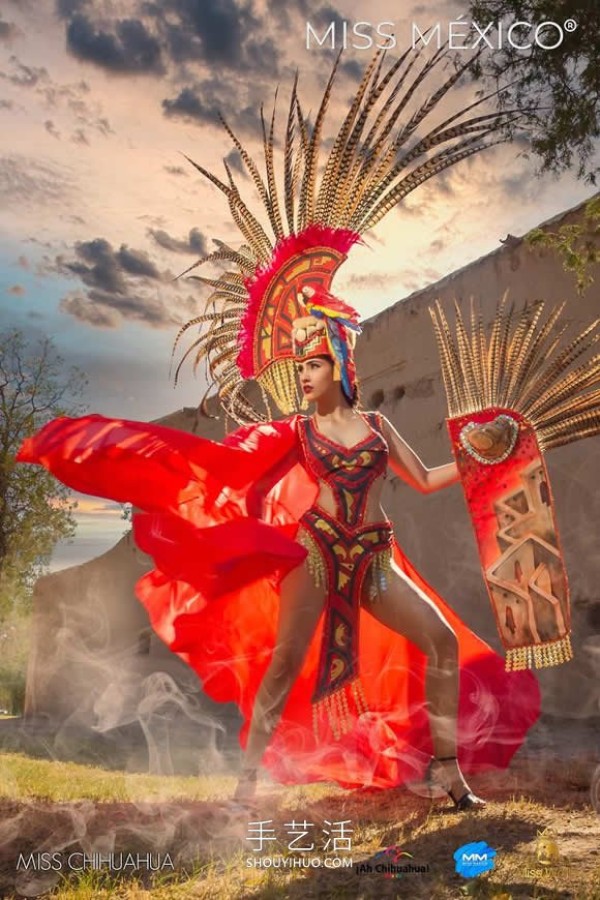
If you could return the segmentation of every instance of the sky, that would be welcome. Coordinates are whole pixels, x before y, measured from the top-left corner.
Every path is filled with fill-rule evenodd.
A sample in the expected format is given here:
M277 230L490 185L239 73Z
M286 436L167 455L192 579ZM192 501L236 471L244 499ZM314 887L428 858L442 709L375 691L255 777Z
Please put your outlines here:
M185 155L222 176L225 158L251 201L253 193L238 156L217 118L221 111L252 156L261 159L260 105L270 110L277 85L280 92L280 122L296 70L304 110L314 112L336 54L329 47L306 46L307 21L318 31L334 21L339 33L344 21L393 22L399 48L410 42L411 24L446 23L466 10L463 2L365 0L285 0L5 0L0 5L0 330L20 328L33 340L49 334L66 365L76 365L88 375L87 408L105 415L141 420L157 419L185 406L195 406L204 390L187 369L175 389L169 371L173 340L181 324L200 312L203 294L193 282L175 278L214 246L211 239L237 240L224 197L192 168ZM414 192L367 236L367 247L357 248L336 278L335 289L366 318L498 247L508 233L518 235L585 199L592 191L571 175L536 177L536 162L515 145L501 145L466 161ZM80 496L76 541L56 549L52 570L87 560L110 548L126 530L119 505ZM343 56L327 118L325 136L335 133L372 51L349 48ZM453 109L473 98L471 85L453 91Z

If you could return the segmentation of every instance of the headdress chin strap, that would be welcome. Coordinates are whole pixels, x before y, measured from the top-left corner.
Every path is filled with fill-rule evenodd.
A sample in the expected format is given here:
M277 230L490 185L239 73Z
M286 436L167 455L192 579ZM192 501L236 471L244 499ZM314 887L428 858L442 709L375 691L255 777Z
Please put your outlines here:
M292 338L294 354L297 361L322 356L330 356L334 365L334 380L341 381L342 390L350 403L353 399L356 383L356 371L353 352L357 336L361 331L357 312L350 306L324 289L305 286L298 297L299 305L305 309L307 314L294 320L292 327Z

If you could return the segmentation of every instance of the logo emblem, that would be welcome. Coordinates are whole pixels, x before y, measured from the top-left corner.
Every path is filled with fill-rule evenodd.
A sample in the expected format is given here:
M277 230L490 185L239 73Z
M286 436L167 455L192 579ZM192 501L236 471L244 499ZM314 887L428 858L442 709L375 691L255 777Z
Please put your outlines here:
M552 834L545 830L542 832L538 832L536 847L536 859L539 864L543 866L551 866L558 865L560 856L557 842Z
M456 872L466 878L476 877L483 873L490 871L494 867L496 854L496 850L492 849L484 840L479 842L473 842L463 845L457 849L453 855L456 865Z

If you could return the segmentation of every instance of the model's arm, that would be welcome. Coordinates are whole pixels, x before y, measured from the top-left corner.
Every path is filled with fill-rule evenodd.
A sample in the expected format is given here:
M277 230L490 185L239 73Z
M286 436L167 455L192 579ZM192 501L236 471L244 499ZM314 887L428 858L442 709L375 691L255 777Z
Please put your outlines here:
M298 456L297 449L293 448L273 467L266 472L261 479L250 486L246 495L246 506L249 516L260 518L264 518L265 508L265 497L273 488L290 470L298 462Z
M460 476L455 462L432 468L427 468L418 456L410 447L386 418L382 416L383 433L388 443L390 452L390 466L393 472L411 486L423 493L431 493L453 484L459 480Z

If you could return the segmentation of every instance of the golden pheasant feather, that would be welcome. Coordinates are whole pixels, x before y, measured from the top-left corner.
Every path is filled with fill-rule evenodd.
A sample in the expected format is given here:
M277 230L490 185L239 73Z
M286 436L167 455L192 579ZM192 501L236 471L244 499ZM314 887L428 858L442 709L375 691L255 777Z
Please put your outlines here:
M225 354L221 341L228 340L232 349L238 345L233 324L237 317L240 330L250 304L249 287L266 271L292 236L306 237L313 228L313 245L321 240L327 248L327 236L342 235L338 250L332 250L329 279L353 240L378 223L393 207L424 182L457 163L506 138L505 126L514 119L512 112L486 112L481 108L489 98L480 97L458 112L427 128L435 111L476 59L451 68L451 53L445 46L427 56L421 48L410 48L387 67L385 54L379 50L367 65L349 107L328 150L324 149L324 127L342 54L337 56L310 129L298 96L298 75L293 82L284 130L280 165L276 141L276 102L268 124L261 109L263 172L225 119L221 122L250 177L259 199L253 210L226 162L226 182L186 156L196 170L226 196L232 218L244 243L239 250L217 241L218 250L201 258L181 275L207 263L231 263L235 268L215 278L192 277L213 290L206 300L204 314L183 325L175 339L174 354L183 335L193 326L200 326L200 333L183 357L193 359L194 370L206 359L209 390L215 387L222 406L236 421L262 420L265 416L243 397L243 381L253 366L240 367L237 384L234 354ZM278 372L291 392L288 405L293 402L293 384L280 366ZM222 324L232 322L232 328L211 328L210 315ZM271 377L262 386L274 387ZM440 74L433 91L428 88ZM230 310L234 315L220 318Z

